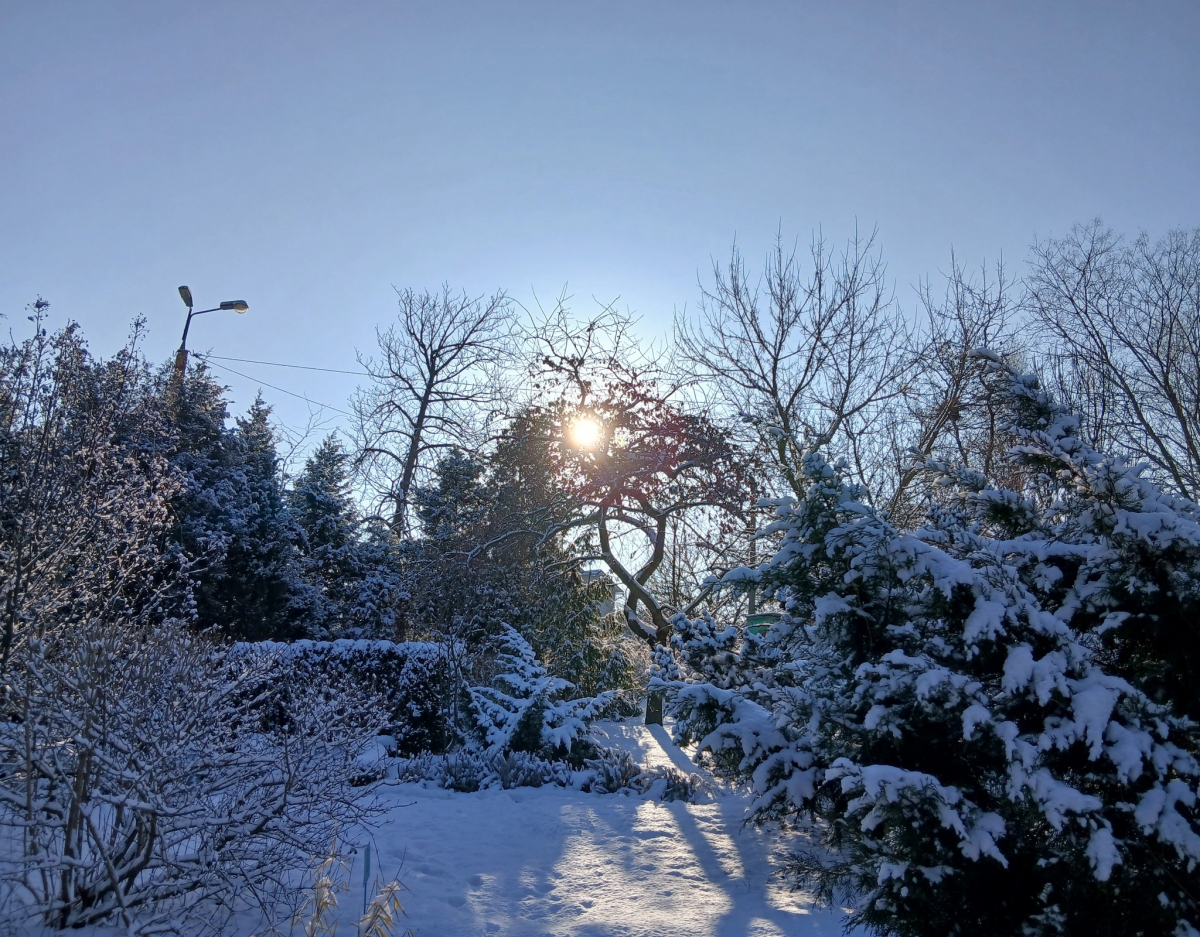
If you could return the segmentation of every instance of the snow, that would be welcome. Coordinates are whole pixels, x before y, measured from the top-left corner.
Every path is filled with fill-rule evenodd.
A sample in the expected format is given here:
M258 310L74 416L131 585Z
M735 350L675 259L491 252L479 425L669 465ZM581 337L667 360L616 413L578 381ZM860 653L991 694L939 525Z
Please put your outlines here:
M1111 876L1113 866L1121 862L1111 829L1107 827L1100 827L1092 833L1086 848L1086 854L1094 869L1098 881L1108 881Z
M790 846L775 830L743 826L748 798L707 776L713 793L706 803L662 802L653 795L587 793L555 786L457 793L426 782L386 785L380 793L387 811L371 832L371 879L398 876L405 889L400 896L404 911L396 935L410 927L417 937L659 937L676 934L702 937L842 937L845 912L816 908L806 894L791 891L772 875ZM667 767L704 775L662 727L604 721L594 726L603 744L630 752L643 768ZM349 890L339 894L339 933L353 934L364 902L361 852L348 870ZM226 933L260 933L263 926L254 914L234 920ZM92 928L80 932L88 937L106 937L116 929Z
M845 912L814 907L806 894L791 891L772 874L791 844L775 830L744 826L748 797L709 778L713 796L703 803L662 802L653 795L587 793L555 786L457 793L426 782L385 785L380 794L388 810L371 833L371 881L399 874L404 912L394 933L410 928L417 937L779 937L842 937ZM596 722L601 743L630 752L644 768L667 767L704 775L662 728L629 722ZM338 892L339 933L352 935L364 907L362 853L348 869L349 890ZM245 914L234 919L223 933L240 935L265 933L258 915ZM76 932L82 937L113 937L120 928L90 927ZM284 923L279 933L302 934L302 927ZM22 932L30 937L48 937L48 933L35 929Z
M419 937L550 937L647 937L676 934L698 937L841 937L843 913L813 908L804 895L790 892L770 875L787 844L773 831L741 826L747 804L743 795L717 787L710 803L661 802L650 796L597 795L557 787L497 789L468 794L406 783L385 791L392 808L374 835L373 864L389 874L399 868L405 885L403 926L412 927ZM610 744L630 751L645 768L670 765L692 773L698 770L659 727L604 722ZM347 919L341 929L352 934L350 912L361 911L361 868L351 872L352 894L341 899Z

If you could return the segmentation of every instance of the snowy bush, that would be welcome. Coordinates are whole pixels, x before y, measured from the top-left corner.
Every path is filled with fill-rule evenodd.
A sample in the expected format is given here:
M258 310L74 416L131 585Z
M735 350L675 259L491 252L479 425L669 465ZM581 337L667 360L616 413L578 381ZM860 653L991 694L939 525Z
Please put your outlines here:
M288 872L328 846L335 832L365 819L369 789L351 786L358 771L354 756L381 727L368 698L330 697L316 683L298 695L290 724L265 729L255 709L262 699L246 691L272 682L270 666L247 658L229 666L215 646L170 623L143 632L90 624L30 642L8 674L7 717L0 724L0 824L11 846L0 859L0 887L6 915L39 917L55 927L77 927L115 917L129 927L165 926L254 903L270 915L287 914Z
M650 795L664 801L696 802L711 795L710 786L699 772L686 774L671 766L658 766L644 770L629 752L606 748L598 752L597 757L585 760L585 769L578 782L583 790L604 794L623 792Z
M487 786L493 775L491 760L481 753L469 751L461 751L445 757L441 763L441 785L447 789L470 794Z
M567 788L575 782L575 774L566 762L546 760L530 753L517 751L498 754L489 759L483 752L462 750L447 755L434 755L427 753L394 760L396 780L407 782L431 781L447 789L465 792L472 792L499 784L504 789L553 785Z
M503 789L527 786L538 787L554 782L556 778L553 765L526 752L515 751L497 755L492 762L492 767Z
M1197 732L1183 671L1196 645L1197 620L1179 613L1195 596L1200 569L1163 558L1196 555L1195 506L1161 495L1134 467L1099 455L1078 440L1077 421L1057 409L1032 380L1000 370L1012 409L1013 459L1023 490L993 487L978 473L937 466L946 498L930 507L928 524L909 535L865 504L865 493L814 453L804 460L804 498L775 502L778 552L758 570L737 570L729 579L770 588L787 613L761 638L718 627L711 619L677 620L673 646L684 676L655 681L671 691L680 741L697 741L716 769L748 779L757 797L753 819L811 823L818 847L793 856L789 871L828 901L858 899L854 922L878 934L1185 934L1200 924Z
M513 628L505 626L497 659L498 674L489 686L469 688L470 708L478 739L490 756L513 751L538 753L565 759L588 747L588 724L602 715L616 696L616 692L605 692L593 697L570 700L560 699L572 686L568 681L548 675L526 640Z
M402 782L418 782L426 780L440 780L442 757L428 752L423 752L415 755L397 758L393 763L395 780Z
M634 784L642 775L642 769L628 751L604 750L596 758L585 761L586 768L593 774L588 783L588 790L597 793L614 793L620 790L632 788Z
M231 648L230 660L259 659L276 661L271 692L276 704L291 713L313 681L379 694L388 716L387 731L394 738L397 753L442 752L454 739L449 715L455 696L446 649L436 643L340 639L332 642L311 641L238 643ZM301 695L293 699L293 690Z
M690 803L696 803L706 800L711 800L712 791L710 785L699 772L685 773L672 767L661 767L646 773L645 777L650 783L651 791L658 781L662 780L662 789L657 798L664 801L680 801Z

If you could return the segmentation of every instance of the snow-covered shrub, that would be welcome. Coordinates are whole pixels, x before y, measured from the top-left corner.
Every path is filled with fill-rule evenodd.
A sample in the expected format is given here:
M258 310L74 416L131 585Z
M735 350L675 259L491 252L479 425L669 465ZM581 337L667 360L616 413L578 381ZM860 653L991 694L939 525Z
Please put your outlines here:
M671 690L680 741L697 741L715 768L750 780L757 798L753 819L809 822L819 848L795 855L789 871L828 900L858 898L854 921L878 934L1187 934L1200 924L1197 727L1176 704L1166 678L1186 658L1161 644L1159 634L1194 643L1196 626L1163 598L1162 582L1176 595L1195 594L1196 566L1156 566L1164 550L1196 542L1193 506L1163 497L1131 467L1093 453L1077 439L1077 422L1054 407L1031 379L1003 373L1010 386L1016 463L1026 481L1022 492L993 488L978 473L941 469L946 497L913 534L899 531L865 503L864 492L813 453L804 462L805 497L776 503L779 552L760 568L732 573L731 580L768 587L786 611L763 637L739 636L707 620L677 620L674 647L685 676L657 682ZM1128 622L1147 604L1163 613L1151 627ZM1140 576L1129 558L1140 551L1154 575Z
M658 766L644 770L629 752L613 749L603 749L593 758L587 759L581 782L583 789L595 793L608 794L622 791L656 795L658 800L696 802L711 793L710 786L699 772L686 774L671 766Z
M711 787L700 772L685 773L671 766L657 767L643 776L651 787L661 779L664 783L659 799L663 801L681 801L689 803L695 803L711 798Z
M428 752L423 752L415 755L396 758L393 763L394 776L397 781L404 782L419 782L425 780L440 780L442 775L441 766L442 757Z
M369 788L354 787L356 754L378 732L382 721L368 697L330 696L316 682L306 690L295 689L297 703L288 726L264 727L256 709L261 700L247 690L272 683L271 663L245 657L230 665L219 648L174 623L138 629L91 621L29 641L6 673L6 718L0 722L0 826L7 844L0 858L0 904L11 919L39 918L57 928L78 927L115 917L127 927L175 926L199 914L207 917L254 903L276 918L289 912L288 872L327 847L336 830L363 821L369 810Z
M492 767L500 782L502 788L507 789L525 786L532 787L539 787L554 780L551 764L526 752L514 751L497 755L492 761Z
M637 780L643 776L642 769L629 752L607 749L600 752L596 758L589 759L584 763L592 776L588 783L588 790L597 793L614 793L620 790L632 788Z
M589 723L603 714L616 695L613 691L570 701L560 698L573 687L565 680L548 675L527 641L513 628L505 626L497 656L498 674L489 686L468 688L471 713L478 739L490 756L513 751L536 753L559 758L577 757L590 746L587 737Z
M464 750L445 756L441 763L441 786L458 792L471 793L486 787L494 774L491 761L484 754Z
M396 756L395 740L391 736L378 735L367 740L354 761L355 774L350 782L356 786L361 786L374 783L387 777L391 762ZM356 693L352 688L350 698L356 697L369 699L371 703L377 706L381 716L382 712L378 697L372 698L360 691ZM340 692L342 687L330 687L336 692Z
M458 791L471 792L498 784L505 789L520 787L538 787L547 785L568 786L574 781L570 765L560 761L549 761L530 753L517 751L502 753L490 758L478 751L462 750L446 755L423 754L393 761L396 780L407 782L432 781L445 788Z
M397 753L442 752L454 740L449 715L455 699L446 647L433 643L342 639L330 642L311 641L238 643L232 647L229 658L236 660L245 657L276 660L271 691L274 702L284 712L292 712L296 704L290 700L294 690L303 693L314 681L368 691L381 697L388 716L387 731L395 740Z

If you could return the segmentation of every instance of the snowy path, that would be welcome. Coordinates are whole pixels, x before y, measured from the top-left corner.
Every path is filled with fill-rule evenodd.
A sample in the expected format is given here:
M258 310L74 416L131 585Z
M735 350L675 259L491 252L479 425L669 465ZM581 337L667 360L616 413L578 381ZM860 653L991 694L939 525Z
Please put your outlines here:
M745 800L727 793L706 804L663 803L648 798L588 794L557 788L494 790L468 795L408 784L389 790L386 796L397 805L373 837L381 872L392 873L403 859L405 921L421 937L659 937L678 934L699 937L840 936L842 915L808 908L804 900L770 880L773 851L780 848L770 834L741 826ZM611 742L627 748L646 766L672 762L695 771L661 728L609 724ZM342 908L353 910L357 903L347 895Z

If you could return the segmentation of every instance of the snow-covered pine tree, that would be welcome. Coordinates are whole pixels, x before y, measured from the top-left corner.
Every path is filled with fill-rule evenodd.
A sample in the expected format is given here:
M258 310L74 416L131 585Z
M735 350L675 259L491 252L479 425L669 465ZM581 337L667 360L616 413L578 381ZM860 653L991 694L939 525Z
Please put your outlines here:
M1016 445L1013 452L1028 477L1025 496L1036 504L1035 536L1053 539L1062 554L1055 563L1064 573L1060 588L1068 589L1062 616L1094 648L1105 669L1129 680L1157 702L1169 706L1177 713L1200 721L1200 563L1200 509L1191 502L1163 490L1146 476L1148 466L1101 454L1085 442L1077 419L1054 404L1036 383L998 368L1001 380L1012 383Z
M975 472L947 474L948 504L932 506L926 527L904 534L864 503L863 493L814 453L804 459L805 497L776 503L780 550L758 570L737 570L730 579L772 587L787 613L765 636L735 640L706 621L676 623L675 649L692 676L671 682L682 739L696 739L719 768L751 780L757 796L753 819L809 823L818 847L797 852L788 870L827 900L849 895L858 900L853 921L880 935L1194 934L1200 922L1197 726L1171 707L1170 693L1151 699L1134 684L1150 684L1138 667L1125 666L1129 680L1104 668L1118 658L1096 633L1108 624L1151 659L1154 641L1141 642L1123 603L1146 601L1122 569L1123 541L1106 540L1096 529L1097 518L1114 530L1165 532L1170 544L1190 536L1192 507L1163 498L1131 468L1088 452L1076 438L1074 420L1055 408L1031 379L1009 374L1017 458L1027 468L1027 491L993 489ZM1073 618L1080 610L1105 619L1081 635ZM1193 588L1196 571L1174 569L1177 594ZM1161 626L1182 635L1188 624L1164 615ZM1110 493L1120 495L1123 513L1105 515Z
M227 612L235 619L237 632L248 640L302 637L308 635L317 598L303 581L298 560L298 546L302 535L283 499L283 484L270 415L272 409L258 396L245 416L236 420L236 439L239 463L233 476L240 498L228 516L232 529L225 556L224 603Z
M286 495L286 501L300 527L305 531L305 553L325 567L336 567L342 562L347 547L356 541L359 526L356 507L350 491L349 456L343 449L336 433L330 433L308 458Z
M498 673L489 686L469 688L471 718L479 738L489 756L518 751L564 757L571 754L574 744L586 735L588 724L603 713L616 696L615 690L595 696L569 700L562 698L574 686L566 680L548 675L529 643L512 627L506 625L498 640L499 648L496 659Z
M171 463L185 476L185 489L173 506L179 521L179 539L184 550L196 560L195 589L197 624L242 639L291 639L308 635L318 598L300 575L297 546L303 536L283 501L282 481L268 406L259 397L233 430L225 428L226 410L221 389L203 371L190 373L180 392L180 436Z
M350 459L335 434L328 435L312 454L286 494L284 500L302 534L299 561L304 581L315 591L313 631L328 637L395 637L395 601L400 586L394 540L385 529L373 526L365 532L350 490Z

